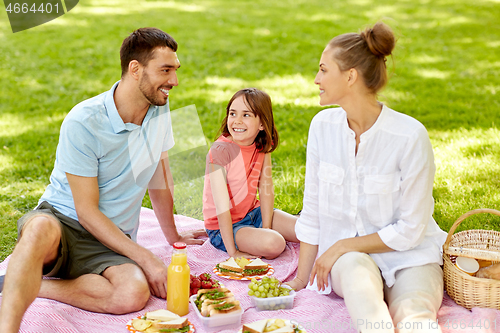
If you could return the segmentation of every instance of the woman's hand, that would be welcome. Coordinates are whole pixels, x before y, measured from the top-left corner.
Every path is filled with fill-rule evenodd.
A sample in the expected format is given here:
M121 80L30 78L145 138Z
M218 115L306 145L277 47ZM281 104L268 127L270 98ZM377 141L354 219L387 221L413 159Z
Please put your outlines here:
M287 282L284 284L290 286L293 290L298 291L305 288L307 286L307 282L306 282L301 279L297 277L294 280Z
M340 245L341 241L338 241L333 245L318 258L315 263L312 270L310 277L309 284L312 285L317 274L317 286L318 290L323 291L328 285L328 275L336 261L347 251L342 250Z

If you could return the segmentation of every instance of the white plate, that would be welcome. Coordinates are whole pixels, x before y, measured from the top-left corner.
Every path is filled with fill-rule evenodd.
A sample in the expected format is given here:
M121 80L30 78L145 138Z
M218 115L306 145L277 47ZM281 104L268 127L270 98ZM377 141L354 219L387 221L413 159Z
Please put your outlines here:
M135 329L132 325L132 319L128 322L127 321L126 327L128 331L134 333L138 333L142 332ZM189 326L190 324L190 330L186 333L193 333L195 332L195 328L189 320L188 321ZM137 319L141 319L144 316L138 316ZM134 319L136 319L137 318L132 318Z

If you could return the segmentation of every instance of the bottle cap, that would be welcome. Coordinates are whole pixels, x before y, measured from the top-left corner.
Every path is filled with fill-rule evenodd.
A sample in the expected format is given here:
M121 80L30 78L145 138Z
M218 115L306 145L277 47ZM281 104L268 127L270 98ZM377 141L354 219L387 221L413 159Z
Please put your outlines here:
M182 242L178 242L174 243L173 247L176 249L184 249L186 248L186 244Z

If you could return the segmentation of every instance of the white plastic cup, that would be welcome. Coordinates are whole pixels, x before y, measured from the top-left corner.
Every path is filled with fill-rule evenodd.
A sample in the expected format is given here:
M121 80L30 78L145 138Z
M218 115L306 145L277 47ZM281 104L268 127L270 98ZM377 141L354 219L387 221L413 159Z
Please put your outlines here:
M457 257L456 260L456 264L455 264L457 268L467 274L472 276L478 271L480 267L478 262L477 260L473 258L461 257Z

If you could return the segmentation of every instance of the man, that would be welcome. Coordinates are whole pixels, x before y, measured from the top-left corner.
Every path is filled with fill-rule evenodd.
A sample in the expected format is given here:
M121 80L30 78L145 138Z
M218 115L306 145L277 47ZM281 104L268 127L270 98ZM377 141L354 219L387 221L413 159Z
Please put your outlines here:
M125 39L120 50L122 77L109 91L81 103L74 107L62 124L55 164L50 183L35 210L26 214L18 222L18 242L12 254L7 270L0 313L0 332L18 332L24 312L37 296L57 300L89 311L117 314L138 311L145 306L151 294L165 299L167 269L164 263L152 253L136 243L140 209L143 197L148 187L153 208L167 241L171 244L180 241L190 244L203 244L197 237L207 234L202 230L179 234L174 224L172 191L173 184L168 163L167 150L174 145L168 105L169 90L178 85L177 73L180 63L176 55L177 43L171 36L156 28L143 28L135 31ZM42 275L58 277L62 279L41 279Z

